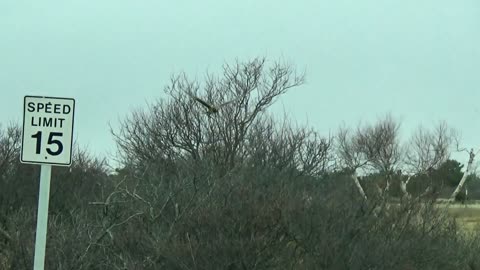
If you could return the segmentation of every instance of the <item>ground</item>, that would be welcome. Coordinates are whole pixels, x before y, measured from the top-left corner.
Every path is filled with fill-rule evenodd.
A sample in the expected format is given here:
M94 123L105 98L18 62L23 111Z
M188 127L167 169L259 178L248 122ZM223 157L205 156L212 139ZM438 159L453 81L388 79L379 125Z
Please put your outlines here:
M448 211L451 215L455 217L457 221L459 226L467 232L480 232L480 202L473 202L465 205L461 204L454 204L450 205Z

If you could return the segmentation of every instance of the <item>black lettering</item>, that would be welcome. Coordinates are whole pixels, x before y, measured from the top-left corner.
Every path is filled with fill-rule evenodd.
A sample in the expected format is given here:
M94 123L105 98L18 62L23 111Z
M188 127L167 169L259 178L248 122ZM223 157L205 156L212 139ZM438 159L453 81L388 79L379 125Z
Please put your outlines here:
M51 113L52 111L51 112L52 107L52 103L51 102L47 102L49 103L46 103L45 108L45 112L47 113Z
M56 144L58 148L57 151L52 151L51 148L47 148L47 153L53 156L55 156L61 154L63 150L63 145L61 141L53 138L56 136L62 137L63 133L55 132L51 132L48 139L48 143L49 145Z
M37 112L39 112L45 108L43 107L45 107L43 103L38 103L37 106Z
M43 120L43 126L46 127L52 127L52 118L50 118L44 117Z
M29 102L27 106L28 107L27 111L30 112L34 112L35 110L35 103L33 102Z
M34 126L38 126L38 124L36 124L35 119L35 117L32 117L31 120L31 125Z
M56 114L60 114L61 112L61 104L55 104L54 107L54 113Z
M63 104L63 114L69 114L71 111L71 107L69 105L65 104L64 106Z
M58 119L60 122L60 126L58 127L62 128L63 126L63 121L66 119L62 118L58 118Z
M31 136L32 138L36 139L37 143L36 141L36 154L40 154L41 152L41 141L42 133L43 132L39 131L37 133Z

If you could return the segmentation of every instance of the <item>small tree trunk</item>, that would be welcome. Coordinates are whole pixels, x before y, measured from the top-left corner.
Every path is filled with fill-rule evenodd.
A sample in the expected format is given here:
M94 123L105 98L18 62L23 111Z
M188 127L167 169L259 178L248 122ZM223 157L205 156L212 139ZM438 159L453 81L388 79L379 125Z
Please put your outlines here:
M468 188L469 187L465 186L465 196L463 202L465 208L467 207L468 201Z
M410 175L407 179L406 181L400 181L400 187L404 197L406 198L410 198L410 195L407 190L407 186L412 177L412 175Z
M353 172L353 174L351 176L361 195L366 201L367 199L367 197L358 179L356 168Z
M472 148L469 154L469 158L466 169L460 181L455 190L452 194L450 198L450 201L454 201L459 192L461 191L469 174L475 157L474 151Z

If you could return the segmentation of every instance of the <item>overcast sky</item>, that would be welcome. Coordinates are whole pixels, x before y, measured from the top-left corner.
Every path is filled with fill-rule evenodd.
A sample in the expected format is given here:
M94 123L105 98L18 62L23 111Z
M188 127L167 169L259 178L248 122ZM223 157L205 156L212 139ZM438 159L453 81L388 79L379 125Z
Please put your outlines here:
M285 110L299 122L307 122L325 134L334 131L343 123L354 127L359 121L371 121L389 112L401 121L405 134L420 124L430 126L443 119L462 133L462 141L466 147L480 147L480 2L476 0L454 1L430 0L337 0L287 1L271 0L203 1L117 0L87 1L83 0L53 1L0 0L0 123L22 122L23 95L36 95L70 97L77 99L75 138L98 155L112 154L115 147L107 124L116 125L128 112L162 96L164 87L172 73L184 71L193 77L201 78L207 70L215 72L223 63L263 56L271 60L282 58L307 71L307 83L281 98L275 110Z

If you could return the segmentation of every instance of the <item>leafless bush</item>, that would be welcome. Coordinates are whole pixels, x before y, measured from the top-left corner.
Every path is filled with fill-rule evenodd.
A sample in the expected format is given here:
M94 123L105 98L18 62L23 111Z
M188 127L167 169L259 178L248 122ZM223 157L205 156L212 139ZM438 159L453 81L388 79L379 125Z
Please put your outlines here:
M337 154L341 166L351 171L352 177L361 195L367 200L366 194L357 176L358 169L374 170L384 175L384 189L379 191L381 194L388 190L390 186L391 177L395 170L397 170L401 164L403 153L399 138L399 124L389 114L385 118L381 119L372 125L359 126L354 133L349 128L341 128L338 133L336 138L337 146Z
M455 222L442 209L438 209L433 201L425 202L414 200L381 208L376 215L372 215L382 202L369 200L367 204L359 203L358 196L351 196L358 192L352 185L343 186L337 183L319 192L324 196L314 196L312 207L308 208L305 213L297 214L288 219L291 223L295 233L295 245L300 257L296 269L469 269L467 265L473 261L465 258L465 254L469 254L467 246L457 246L453 248L441 249L437 247L459 243L471 243L469 239L458 234Z
M449 158L452 145L455 138L455 132L447 126L446 122L442 122L432 131L427 130L423 127L419 127L411 138L405 162L409 169L411 171L415 173L427 172L432 169L435 169Z
M90 156L87 150L75 149L73 167L55 169L53 174L51 206L46 264L48 269L196 269L467 269L476 267L480 262L476 257L467 255L480 250L475 238L464 238L446 211L421 196L396 202L369 195L367 200L356 171L363 168L372 179L382 179L388 191L388 181L396 177L404 179L401 171L404 152L399 141L399 124L389 115L370 125L361 126L354 130L342 128L335 138L322 136L310 128L295 125L287 119L281 122L274 120L266 111L278 96L303 82L303 76L296 76L291 66L275 63L269 68L264 58L248 62L226 65L220 78L208 74L205 84L190 80L183 74L173 77L166 91L169 98L152 104L147 110L137 110L122 122L120 130L113 133L119 148L123 167L111 174L103 160ZM18 158L10 159L15 144L10 140L1 141L5 146L0 146L0 160L16 160L2 179L0 218L0 266L4 269L32 269L36 201L38 170L30 166L18 164ZM416 168L433 167L449 152L439 146L449 145L446 130L441 126L432 137L421 133L417 136L409 153ZM31 201L19 200L29 195Z
M7 218L8 209L7 206L13 202L8 194L14 190L15 183L17 184L12 176L18 166L21 143L21 132L19 127L15 124L11 124L5 128L0 127L0 183L1 187L0 192L0 203L3 207L0 210L0 240L11 241L12 236L4 229ZM2 246L0 241L0 243L0 249Z
M276 124L272 118L265 118L264 121L260 121L254 124L251 131L247 136L242 155L245 163L253 167L271 168L280 173L285 173L291 176L307 175L314 176L323 176L332 171L334 162L333 149L333 137L325 138L313 130L303 127L294 127L290 121L286 120L280 125Z
M441 122L431 131L421 127L417 129L411 138L408 145L404 163L405 165L405 170L409 175L407 179L401 182L401 188L403 193L408 196L407 186L411 179L423 174L426 175L430 174L433 170L438 169L441 164L448 160L453 142L458 140L457 134L453 129L449 128L445 122Z
M79 228L87 227L91 230L101 222L96 222L96 213L84 211L87 202L101 196L101 191L109 192L110 190L105 161L90 156L87 151L77 147L73 154L73 164L70 168L60 167L53 167L50 203L50 212L49 235L55 236L50 238L49 243L54 248L47 248L47 254L56 254L55 258L46 256L52 259L47 262L47 266L54 269L65 269L65 265L75 266L70 263L71 255L76 253L75 249L84 245L79 239L86 240L88 230ZM20 163L18 146L8 164L8 172L0 181L0 233L6 236L6 241L0 234L0 255L4 264L1 269L31 269L33 260L34 233L36 223L39 171L38 166L29 165ZM2 140L2 144L20 143L14 140ZM0 145L1 149L12 149L13 146Z
M146 111L136 111L130 117L123 121L119 132L113 132L125 163L132 163L137 165L154 160L162 161L181 158L186 159L198 160L207 155L215 157L215 162L229 168L233 168L237 160L246 136L253 123L262 116L269 106L281 95L290 89L303 83L303 75L297 76L293 68L288 65L275 63L269 67L264 59L254 59L253 61L231 65L225 65L221 76L208 75L203 85L196 81L189 80L185 74L174 76L165 90L170 99L166 101L160 100ZM206 114L202 105L198 101L198 96L210 104L221 104L230 101L235 101L212 114Z
M19 158L19 154L21 145L21 131L19 127L13 124L11 124L4 129L0 125L0 179L5 179L7 174L11 173L13 169L14 165Z

